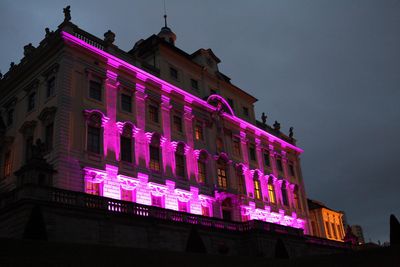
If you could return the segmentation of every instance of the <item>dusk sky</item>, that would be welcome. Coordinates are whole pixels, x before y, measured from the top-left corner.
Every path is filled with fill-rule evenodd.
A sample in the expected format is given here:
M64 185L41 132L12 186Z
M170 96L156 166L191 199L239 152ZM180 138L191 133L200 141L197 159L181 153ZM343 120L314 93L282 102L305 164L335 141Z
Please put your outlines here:
M211 48L221 60L220 71L230 77L233 83L259 99L256 105L257 119L263 111L268 115L269 125L278 119L285 133L293 125L298 144L305 151L301 157L307 196L322 202L332 209L345 211L349 224L359 224L363 227L366 241L389 241L389 216L392 212L400 219L400 61L400 0L357 0L329 0L221 1L167 0L168 25L177 35L177 46L190 54L200 48ZM31 42L35 47L44 36L46 26L53 30L63 21L63 7L71 5L72 22L89 32L101 38L109 28L116 33L116 45L125 50L131 49L137 40L158 33L163 24L163 0L144 1L30 1L0 0L0 30L1 34L0 69L3 74L7 72L11 61L18 63L23 54L23 46Z

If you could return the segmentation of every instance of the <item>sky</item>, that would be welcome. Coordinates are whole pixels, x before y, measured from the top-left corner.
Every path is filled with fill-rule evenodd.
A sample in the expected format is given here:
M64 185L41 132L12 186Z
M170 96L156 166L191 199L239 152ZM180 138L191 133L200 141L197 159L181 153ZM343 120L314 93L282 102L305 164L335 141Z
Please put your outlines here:
M168 24L177 35L177 46L190 54L200 48L211 48L222 61L219 66L221 72L232 78L233 83L259 99L256 105L257 118L263 112L267 113L269 125L278 119L285 133L293 125L297 143L304 151L301 157L302 171L308 197L322 202L332 209L345 211L348 223L362 225L366 241L389 241L389 215L393 213L400 219L400 177L398 169L400 165L400 45L400 0L282 0L222 1L167 0ZM111 1L60 1L40 0L36 1L0 0L0 28L1 36L0 69L3 74L8 70L11 61L18 62L22 58L24 45L32 43L35 47L44 36L46 26L53 30L63 21L62 8L71 4L72 22L100 38L109 29L116 33L116 45L125 50L131 49L137 40L158 33L163 24L163 0Z

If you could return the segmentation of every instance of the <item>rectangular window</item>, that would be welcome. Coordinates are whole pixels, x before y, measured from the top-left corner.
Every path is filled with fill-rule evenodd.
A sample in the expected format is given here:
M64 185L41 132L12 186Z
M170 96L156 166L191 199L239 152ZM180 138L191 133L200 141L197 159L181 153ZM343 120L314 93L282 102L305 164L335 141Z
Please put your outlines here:
M247 117L249 117L249 109L247 107L243 107L243 115Z
M257 200L261 200L262 198L261 193L260 182L258 180L254 180L254 191L255 197Z
M191 79L191 87L196 90L200 89L199 88L198 85L198 81L194 79Z
M289 172L290 176L295 176L295 173L294 166L291 162L289 165Z
M178 199L178 210L181 212L188 212L188 204L187 202L179 201Z
M249 150L250 160L255 161L256 161L256 156L255 147L252 145L250 145Z
M331 226L332 224L333 235L334 239L338 239L338 238L335 225L332 221Z
M325 221L325 224L326 232L329 238L332 238L330 228L329 222Z
M33 136L30 136L26 138L25 149L25 158L26 162L30 160L32 157L32 152L33 140Z
M12 168L11 151L9 151L5 154L4 161L4 177L7 177L11 175Z
M162 202L162 197L160 196L156 196L152 195L151 198L152 202L152 206L158 207L162 208L163 207Z
M150 146L150 166L149 166L151 170L160 172L160 161L159 148L155 146Z
M36 96L36 92L32 92L28 97L28 102L27 111L29 111L33 110L35 106Z
M185 172L184 159L184 155L178 154L176 152L175 156L176 170L176 176L181 178L185 177Z
M159 111L158 107L157 107L153 105L149 105L149 118L151 122L155 123L159 123Z
M233 140L233 154L237 156L240 156L241 154L240 141L238 140Z
M238 174L238 190L239 194L243 194L243 195L247 194L245 192L245 185L244 176L242 174Z
M227 98L227 101L230 107L234 110L234 103L233 99L229 98Z
M277 167L278 171L282 172L283 170L282 160L279 158L276 159Z
M88 182L86 184L86 193L88 194L100 196L100 183L96 183Z
M53 147L53 142L54 128L54 124L52 123L50 124L48 124L45 129L45 141L46 151L50 151Z
M202 216L210 217L208 216L210 216L210 211L209 207L202 206Z
M130 95L122 94L121 95L121 109L126 112L132 112L132 97Z
M121 200L126 201L133 201L133 191L131 190L127 190L121 187Z
M55 77L53 77L47 80L46 94L47 99L48 98L54 95L55 89Z
M268 185L268 189L269 199L270 203L275 203L275 197L274 188L273 184L269 183Z
M183 130L182 123L182 118L178 116L173 116L173 123L175 131L180 132L184 131Z
M199 161L198 162L198 179L199 183L206 183L206 167L205 162Z
M100 154L101 138L100 140L101 133L101 129L96 127L88 126L87 145L87 149L88 151L93 153Z
M195 128L195 139L198 140L204 140L203 132L203 128L201 124L202 123L196 123Z
M268 167L270 166L270 159L269 152L267 151L265 151L263 157L264 155L264 162L265 166L269 166Z
M122 136L120 137L121 155L121 160L127 162L132 162L132 139L128 137L124 136Z
M178 70L172 67L170 67L170 77L171 77L176 80L178 80Z
M13 124L14 118L14 109L11 109L7 111L7 116L6 123L7 121L7 126L11 126Z
M219 168L217 169L218 181L218 186L224 189L228 188L227 187L227 179L226 170L223 168Z
M89 97L98 101L102 101L102 85L101 83L97 81L91 80L89 83Z

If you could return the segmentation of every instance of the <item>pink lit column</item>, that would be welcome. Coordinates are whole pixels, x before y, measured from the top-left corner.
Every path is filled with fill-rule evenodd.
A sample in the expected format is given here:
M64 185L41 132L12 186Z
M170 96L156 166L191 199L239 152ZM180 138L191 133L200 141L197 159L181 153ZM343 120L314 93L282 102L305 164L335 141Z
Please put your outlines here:
M190 186L190 191L192 195L191 197L190 204L190 213L200 215L202 214L201 203L201 202L199 199L199 189L196 187Z
M178 206L177 199L175 192L175 182L170 180L166 180L165 182L167 189L167 191L165 195L165 208L168 209L174 210L178 210Z
M119 160L119 149L120 151L119 142L119 132L116 123L116 114L118 94L118 89L117 74L107 69L107 78L105 84L105 90L106 98L107 116L109 119L108 123L104 126L104 149L105 157L108 161L112 161Z
M285 177L287 181L289 181L289 179L288 164L287 153L284 151L282 151L282 161L284 176ZM286 183L287 187L287 191L288 197L289 207L292 208L294 207L293 202L293 192L290 187L288 183L289 182Z
M246 187L246 191L249 197L250 192L254 198L254 190L253 177L250 171L249 166L249 159L247 143L246 133L243 131L241 131L240 134L241 147L243 162L243 164L246 170L244 170L245 183Z
M117 178L118 172L118 167L107 164L106 165L106 176L103 182L103 196L116 199L121 199L120 190L120 184Z
M184 108L184 119L185 133L187 145L187 150L185 151L186 156L187 176L191 181L195 181L196 179L197 162L196 162L194 153L193 149L194 145L193 134L193 125L192 121L194 116L192 114L192 110L189 106L185 105Z
M263 201L267 199L268 191L268 185L267 181L264 176L264 169L262 151L262 147L261 142L259 138L255 138L256 148L256 155L258 166L258 168L261 172L261 174L259 174L259 178L261 189Z
M161 105L161 113L163 133L162 156L163 168L164 172L168 177L175 173L175 162L174 158L175 154L175 148L171 144L171 126L170 111L172 107L170 104L170 97L163 95L161 97L162 102Z
M135 161L138 165L140 167L144 169L148 167L149 150L148 145L148 139L144 131L145 127L146 111L146 106L145 99L148 97L145 93L145 86L139 83L136 83L135 100L135 105L136 121L138 130L135 136Z

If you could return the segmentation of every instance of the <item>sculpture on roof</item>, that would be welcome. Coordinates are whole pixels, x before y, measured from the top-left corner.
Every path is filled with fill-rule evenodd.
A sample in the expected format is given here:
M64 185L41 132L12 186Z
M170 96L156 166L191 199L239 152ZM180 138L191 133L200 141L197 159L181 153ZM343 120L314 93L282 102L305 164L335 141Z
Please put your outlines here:
M293 138L294 132L293 134L293 129L295 128L291 127L290 126L289 133L289 137L292 138Z
M262 123L265 127L266 123L267 117L263 111L261 118L262 119Z
M64 22L69 22L71 19L71 14L70 7L69 5L63 9L64 15Z
M275 121L273 125L275 131L280 131L281 126L279 122L277 121Z

